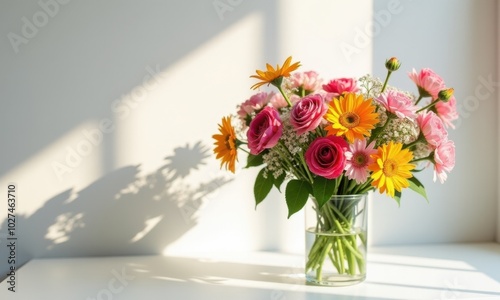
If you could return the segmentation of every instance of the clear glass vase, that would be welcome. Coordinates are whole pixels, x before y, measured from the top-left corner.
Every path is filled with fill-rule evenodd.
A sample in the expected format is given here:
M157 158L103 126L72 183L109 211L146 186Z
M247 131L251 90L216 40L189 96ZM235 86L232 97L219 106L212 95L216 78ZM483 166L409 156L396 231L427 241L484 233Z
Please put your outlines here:
M305 273L307 282L314 285L343 286L355 284L364 281L366 274L367 232L367 204L368 194L358 194L356 195L335 195L319 209L315 199L311 197L305 207L306 260Z

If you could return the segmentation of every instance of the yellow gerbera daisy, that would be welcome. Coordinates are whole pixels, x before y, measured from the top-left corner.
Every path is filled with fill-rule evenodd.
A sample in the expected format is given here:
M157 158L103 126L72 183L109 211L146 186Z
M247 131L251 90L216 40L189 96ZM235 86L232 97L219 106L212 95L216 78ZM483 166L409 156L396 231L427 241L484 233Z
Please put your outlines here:
M376 107L372 103L371 99L365 99L363 95L358 95L354 93L345 93L337 98L333 98L329 104L328 110L324 117L330 124L326 128L328 131L328 135L345 136L347 140L351 143L356 139L364 140L364 136L370 136L370 130L372 130L378 122L378 115L375 111Z
M300 66L300 62L296 62L291 65L290 66L292 58L290 55L285 61L281 68L278 64L275 70L270 64L266 64L267 71L260 70L256 70L257 75L249 76L252 78L256 78L262 81L255 84L250 88L256 89L265 84L270 84L278 85L282 82L279 81L284 77L289 77L291 72L295 70Z
M403 145L404 144L391 141L387 144L385 144L378 148L376 154L372 154L372 158L374 159L374 163L368 166L368 169L372 171L371 178L373 179L372 186L378 188L381 194L385 192L389 195L394 198L396 189L399 193L404 188L408 187L409 183L407 179L413 176L411 172L415 167L415 165L409 163L413 158L412 152L407 149L402 149Z
M234 128L231 124L231 117L223 117L222 124L219 124L219 128L220 134L216 134L212 136L216 141L214 144L215 146L214 151L217 159L221 159L221 168L225 164L227 169L228 169L233 173L235 173L235 161L237 161L237 141L235 132Z

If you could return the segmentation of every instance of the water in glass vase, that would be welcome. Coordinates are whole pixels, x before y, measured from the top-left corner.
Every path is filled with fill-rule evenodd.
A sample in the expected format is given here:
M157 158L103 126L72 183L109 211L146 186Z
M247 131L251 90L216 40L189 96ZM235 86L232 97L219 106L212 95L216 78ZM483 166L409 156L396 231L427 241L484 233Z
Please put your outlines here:
M353 228L349 231L344 233L333 233L317 232L313 227L306 229L306 279L308 283L315 285L338 286L345 286L363 282L366 276L366 231L359 228Z

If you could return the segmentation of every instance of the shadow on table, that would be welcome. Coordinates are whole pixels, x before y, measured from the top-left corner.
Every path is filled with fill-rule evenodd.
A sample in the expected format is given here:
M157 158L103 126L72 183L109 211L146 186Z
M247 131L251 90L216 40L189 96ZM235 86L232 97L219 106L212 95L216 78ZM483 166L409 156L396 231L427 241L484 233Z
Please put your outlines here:
M303 274L303 267L278 266L265 264L230 262L206 259L179 257L142 257L127 264L127 269L136 278L152 278L181 289L186 299L197 298L202 299L205 295L224 294L233 295L237 293L242 295L240 299L280 299L333 299L359 299L359 295L363 295L363 299L374 300L385 300L387 299L374 296L365 296L365 290L359 290L357 286L352 286L337 288L310 285L306 284Z
M306 285L303 274L303 267L278 265L274 259L266 259L259 263L244 263L181 257L143 257L128 264L130 271L137 275L164 281L177 287L182 286L182 290L190 290L183 285L193 286L196 291L194 296L203 296L203 291L211 293L225 291L235 288L242 292L246 289L249 294L267 295L265 299L330 299L334 296L338 299L369 299L373 300L386 299L387 294L399 291L409 291L420 292L435 299L478 298L500 298L500 290L475 288L465 282L460 282L464 279L457 274L457 280L453 281L448 278L443 278L443 282L434 282L428 285L421 285L413 284L412 280L391 282L375 281L368 279L359 285L337 288L319 287ZM445 246L435 251L430 251L435 255L429 255L429 251L424 252L418 247L403 253L383 253L390 255L408 256L409 263L372 260L371 264L386 264L389 270L391 266L397 265L412 269L417 272L419 268L440 269L439 264L434 265L427 259L454 260L462 260L476 268L440 268L449 271L481 272L489 275L498 282L499 272L488 265L488 256L493 254L492 259L498 258L500 246L490 247L485 247L483 255L472 257L472 248L453 252ZM410 257L424 258L428 264L421 264L418 260L411 260ZM212 287L221 285L225 286L223 290ZM402 295L394 295L395 299L402 299ZM474 253L478 253L478 249L474 247ZM272 262L270 265L263 262Z
M139 177L140 165L123 167L107 174L79 191L67 190L46 201L43 206L29 216L16 215L16 234L18 238L16 267L20 266L31 258L98 256L145 255L162 253L165 247L180 237L196 225L198 212L210 194L231 180L221 176L205 176L199 181L190 180L189 175L198 170L206 158L210 156L208 148L198 142L193 144L175 148L174 154L165 158L165 164L149 174ZM0 247L0 257L8 257L8 247ZM7 232L7 220L1 226L0 232Z

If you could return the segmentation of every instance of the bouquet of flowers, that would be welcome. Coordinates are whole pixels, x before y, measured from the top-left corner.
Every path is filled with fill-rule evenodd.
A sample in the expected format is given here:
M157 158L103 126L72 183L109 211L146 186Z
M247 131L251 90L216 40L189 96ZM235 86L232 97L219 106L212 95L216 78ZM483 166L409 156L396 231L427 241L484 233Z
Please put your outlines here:
M345 233L353 230L353 218L359 213L352 210L353 206L343 202L332 207L325 205L335 195L359 195L374 190L387 194L399 203L404 189L409 188L427 199L424 185L413 175L425 168L434 167L434 179L444 183L455 164L455 145L448 137L447 129L454 128L453 121L458 118L453 89L446 86L442 78L430 69L413 70L407 74L416 86L416 94L387 85L391 74L399 69L401 64L397 58L390 58L385 63L387 74L384 82L369 75L358 78L338 78L324 82L315 71L295 72L300 66L299 62L292 63L292 58L288 57L281 67L267 64L265 70L256 70L256 74L251 77L259 81L250 88L255 90L266 84L276 87L276 92L258 92L238 106L237 115L223 117L217 134L213 135L216 158L221 160L221 166L234 173L239 151L247 153L246 168L263 166L257 176L254 185L255 205L263 201L273 187L281 191L282 184L287 183L284 191L289 217L303 208L308 200L313 201L322 230ZM318 236L309 253L306 269L316 271L316 279L321 280L323 260L329 257L339 273L364 272L364 259L355 243L345 239ZM366 237L358 233L362 244L366 247Z

